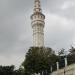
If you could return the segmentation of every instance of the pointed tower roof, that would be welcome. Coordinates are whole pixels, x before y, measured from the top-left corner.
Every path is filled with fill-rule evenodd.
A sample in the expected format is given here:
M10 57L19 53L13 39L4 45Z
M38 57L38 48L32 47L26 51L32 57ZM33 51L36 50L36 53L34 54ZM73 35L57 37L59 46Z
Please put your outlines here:
M46 15L42 14L41 3L40 5L40 0L35 0L34 3L34 11L32 15L31 16L31 20L34 15L38 15L38 14L43 16L45 20L45 16Z
M34 13L38 12L42 12L40 2L40 0L35 0L34 7Z

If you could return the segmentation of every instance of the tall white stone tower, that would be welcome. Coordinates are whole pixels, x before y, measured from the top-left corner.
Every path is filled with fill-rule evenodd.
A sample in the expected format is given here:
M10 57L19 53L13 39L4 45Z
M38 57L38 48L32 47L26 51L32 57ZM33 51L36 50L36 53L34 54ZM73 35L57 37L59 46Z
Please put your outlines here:
M44 30L45 22L44 21L45 17L43 13L42 15L42 12L40 4L40 0L35 0L34 5L34 11L32 15L31 16L32 23L30 24L32 24L33 34L33 46L36 47L44 47Z

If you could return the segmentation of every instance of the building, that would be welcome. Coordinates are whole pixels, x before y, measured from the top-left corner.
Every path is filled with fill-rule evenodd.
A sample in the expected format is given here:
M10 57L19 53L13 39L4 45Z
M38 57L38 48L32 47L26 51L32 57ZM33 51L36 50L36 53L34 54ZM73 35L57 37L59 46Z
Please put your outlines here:
M33 34L33 47L44 47L44 30L45 22L44 21L45 17L43 13L42 15L42 10L40 5L40 1L39 0L35 0L34 5L34 11L32 15L31 16L32 23L30 24L32 24Z

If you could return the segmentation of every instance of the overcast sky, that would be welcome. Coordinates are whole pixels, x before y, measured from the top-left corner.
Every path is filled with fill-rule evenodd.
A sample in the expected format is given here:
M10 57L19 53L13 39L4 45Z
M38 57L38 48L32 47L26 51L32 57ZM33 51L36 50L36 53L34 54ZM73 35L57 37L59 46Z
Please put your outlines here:
M0 64L3 65L9 65L13 64L17 66L19 66L22 62L23 61L28 48L32 46L32 33L31 22L30 17L33 12L34 0L0 0ZM45 45L46 47L50 47L57 51L61 49L62 48L68 49L72 44L74 47L75 43L75 0L41 0L41 4L42 10L46 17L45 24Z

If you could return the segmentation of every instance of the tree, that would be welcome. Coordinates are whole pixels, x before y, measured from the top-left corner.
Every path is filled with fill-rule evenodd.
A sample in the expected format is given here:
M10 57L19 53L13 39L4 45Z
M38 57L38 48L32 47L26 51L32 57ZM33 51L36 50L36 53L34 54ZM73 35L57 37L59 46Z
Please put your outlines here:
M13 75L24 75L24 70L22 68L18 68L20 69L14 70Z
M65 56L65 49L62 48L58 53L59 56Z
M75 63L75 49L72 45L71 48L69 50L69 54L67 56L68 65Z
M71 48L69 51L70 53L68 54L75 54L75 49L72 45Z
M24 66L25 74L28 75L35 73L39 73L37 72L42 73L42 71L45 72L50 70L50 67L55 61L56 63L57 57L54 52L51 48L46 48L40 47L42 48L36 47L31 47L28 51L26 55L26 59L24 61L22 65Z
M14 66L13 65L11 66L0 66L0 75L13 75L14 70Z

